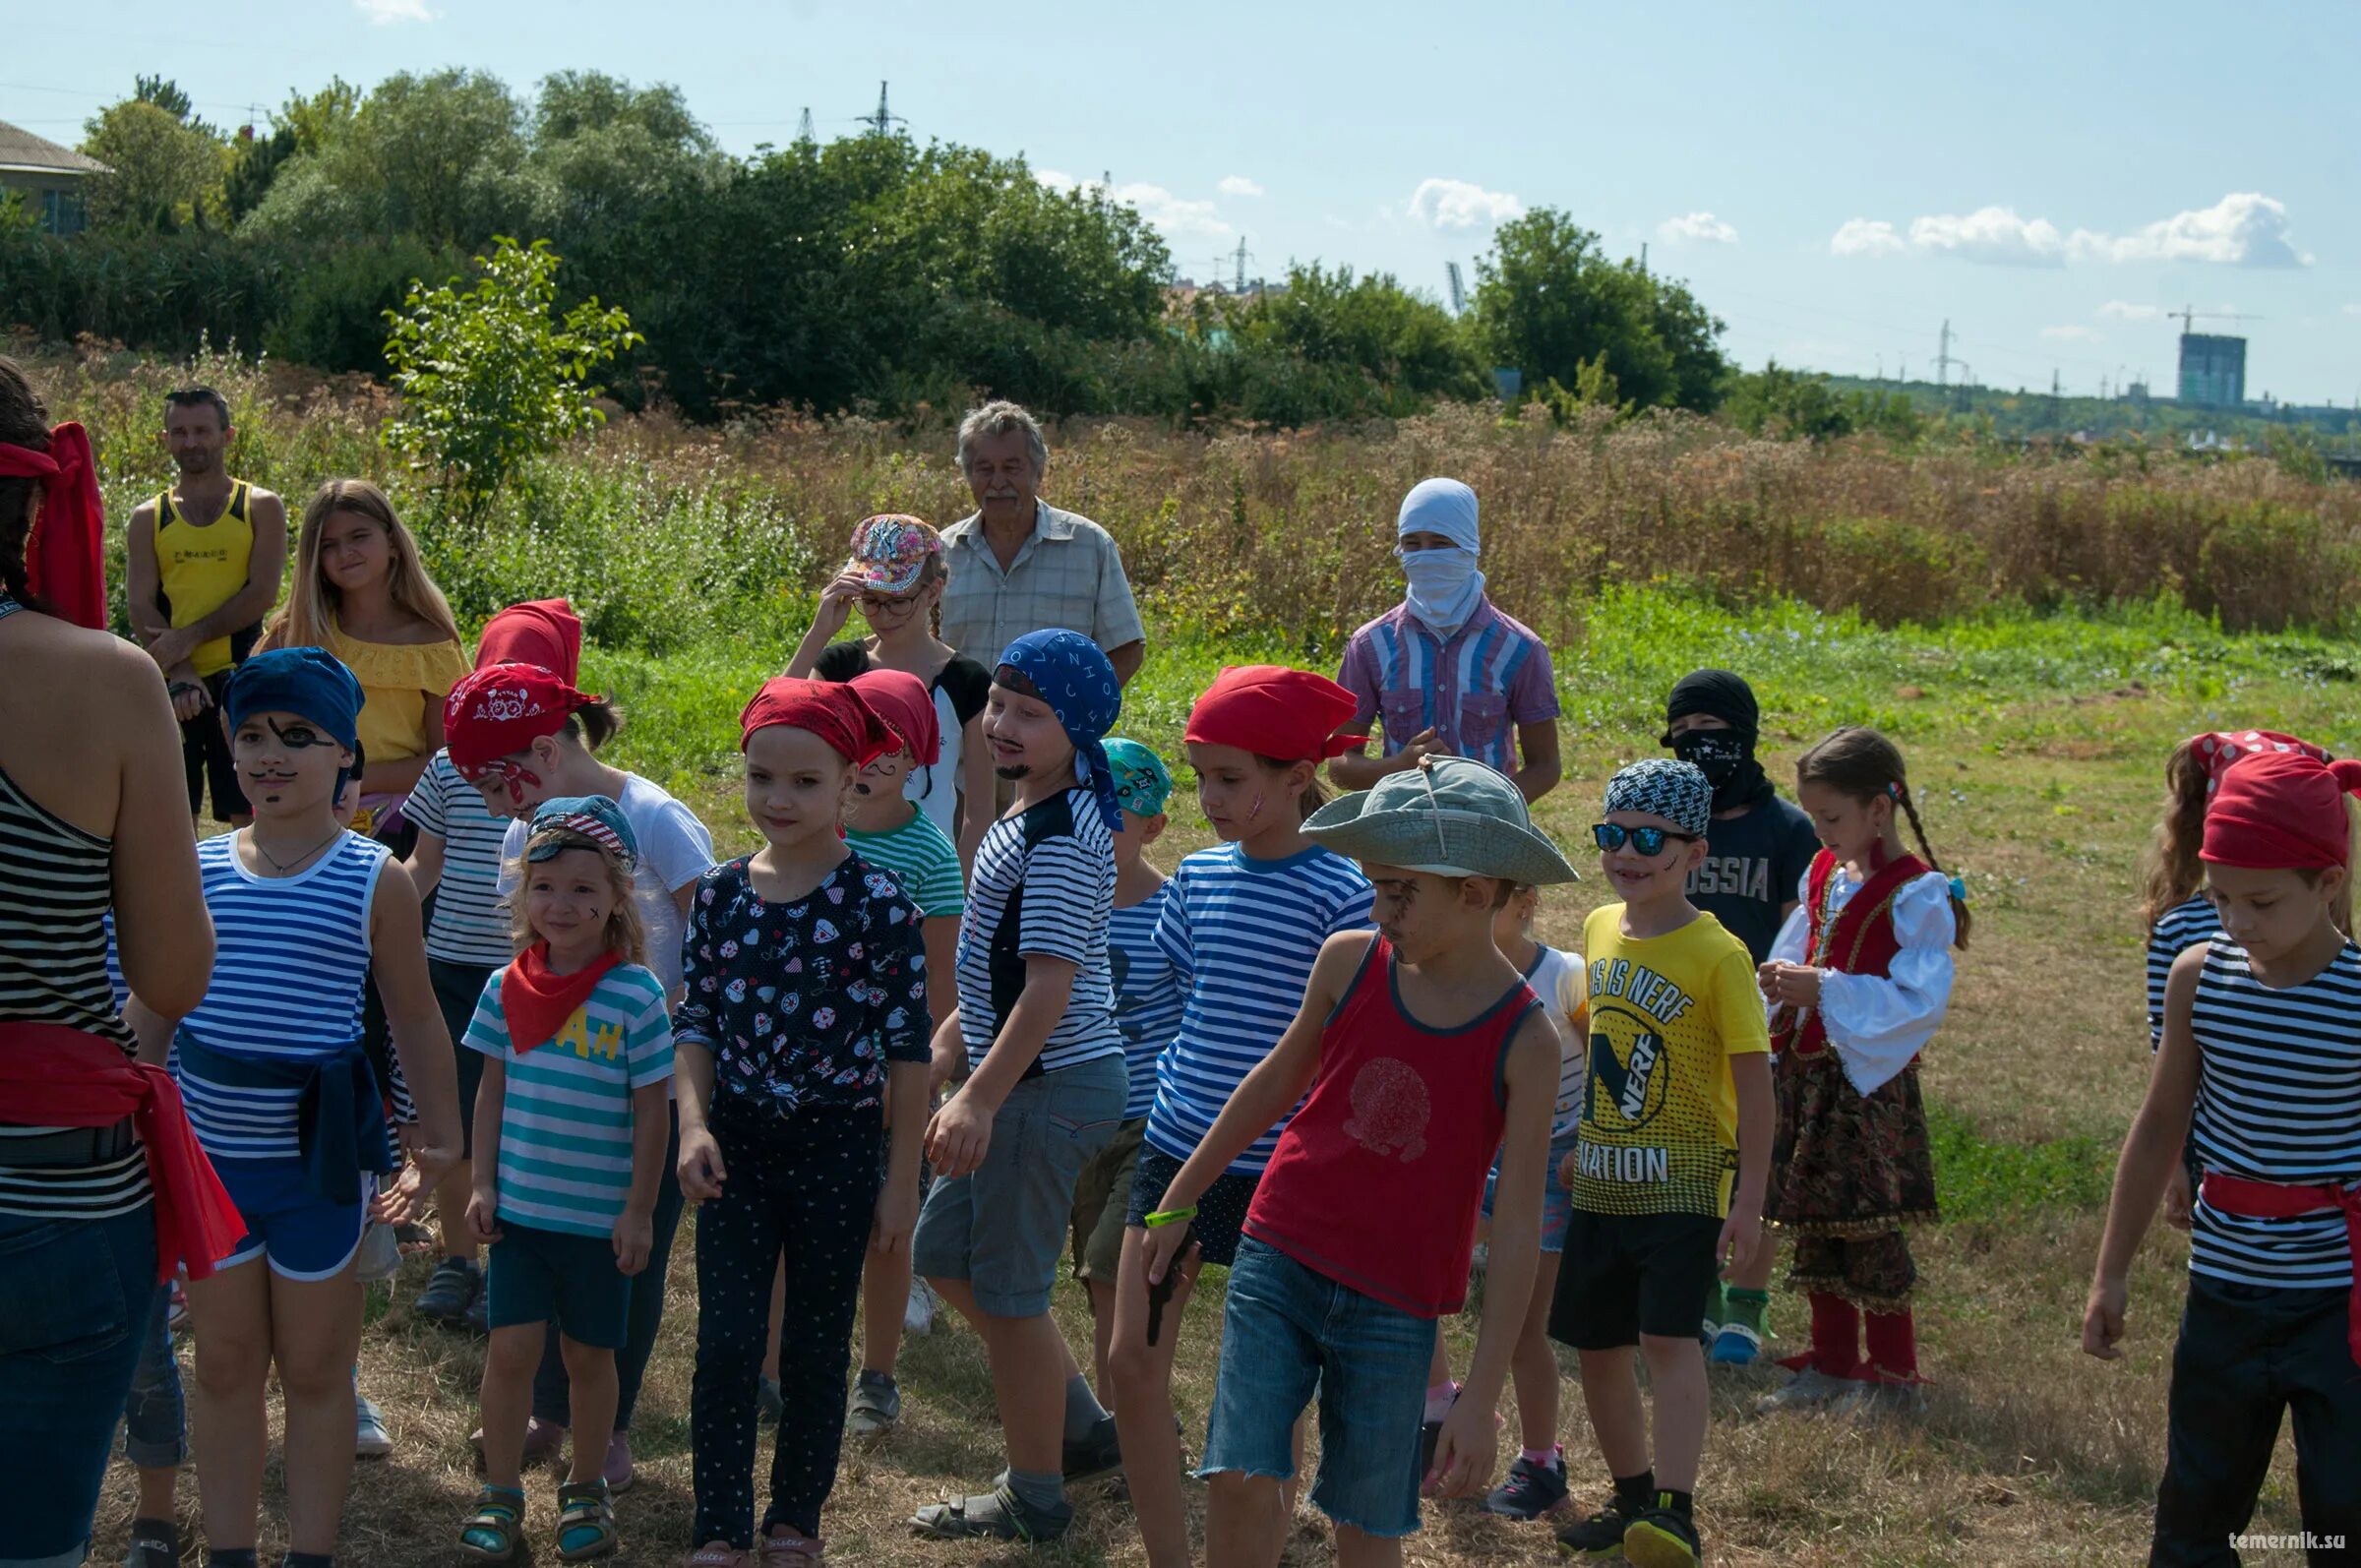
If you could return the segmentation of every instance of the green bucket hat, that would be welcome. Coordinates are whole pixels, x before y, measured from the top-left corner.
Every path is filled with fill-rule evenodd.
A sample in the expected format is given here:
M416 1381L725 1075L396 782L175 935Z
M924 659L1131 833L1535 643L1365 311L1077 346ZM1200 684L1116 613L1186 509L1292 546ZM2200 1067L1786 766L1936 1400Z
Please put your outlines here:
M1579 880L1579 875L1550 841L1533 828L1526 801L1514 783L1498 771L1473 759L1447 755L1423 757L1419 766L1383 776L1370 790L1345 795L1319 809L1302 825L1304 836L1335 852L1362 861L1438 874L1495 876L1532 886Z

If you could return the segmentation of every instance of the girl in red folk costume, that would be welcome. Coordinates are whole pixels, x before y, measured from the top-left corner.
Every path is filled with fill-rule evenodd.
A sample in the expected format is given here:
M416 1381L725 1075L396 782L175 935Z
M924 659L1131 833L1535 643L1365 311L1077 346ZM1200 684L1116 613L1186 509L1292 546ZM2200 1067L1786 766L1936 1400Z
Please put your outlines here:
M1902 1227L1938 1218L1929 1136L1916 1069L1916 1056L1946 1015L1954 975L1951 948L1966 945L1969 923L1959 882L1942 872L1927 844L1897 747L1874 729L1847 726L1817 743L1797 763L1797 797L1823 843L1760 979L1773 1013L1778 1123L1765 1219L1795 1237L1788 1288L1806 1293L1812 1308L1810 1349L1786 1363L1796 1375L1761 1403L1766 1412L1824 1407L1920 1409L1910 1294L1916 1274ZM1910 854L1899 831L1906 817L1920 854Z

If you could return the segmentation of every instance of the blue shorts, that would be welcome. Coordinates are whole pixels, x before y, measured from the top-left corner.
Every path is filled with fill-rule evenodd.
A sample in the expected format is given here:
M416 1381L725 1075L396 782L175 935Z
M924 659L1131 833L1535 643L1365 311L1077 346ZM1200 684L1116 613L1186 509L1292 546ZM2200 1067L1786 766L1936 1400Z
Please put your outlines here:
M613 1351L623 1349L628 1339L633 1281L617 1267L612 1237L528 1227L502 1220L502 1238L490 1247L487 1260L487 1324L492 1329L556 1321L561 1334L580 1345Z
M1436 1324L1338 1284L1250 1236L1241 1239L1229 1280L1219 1374L1200 1478L1229 1473L1286 1480L1294 1478L1293 1427L1308 1402L1318 1397L1321 1455L1311 1500L1333 1521L1381 1538L1405 1537L1420 1529L1421 1428Z
M1579 1131L1574 1131L1550 1142L1542 1217L1540 1250L1546 1254L1562 1253L1572 1211L1571 1194L1557 1176L1563 1157L1573 1151L1579 1143ZM1487 1176L1482 1211L1486 1222L1492 1218L1499 1164L1495 1161L1492 1172Z
M310 1189L303 1161L288 1159L214 1162L214 1168L245 1223L248 1232L216 1266L224 1269L267 1255L272 1273L293 1282L317 1282L334 1278L354 1261L366 1224L367 1202L339 1205L316 1196ZM364 1190L374 1190L374 1177L364 1177Z

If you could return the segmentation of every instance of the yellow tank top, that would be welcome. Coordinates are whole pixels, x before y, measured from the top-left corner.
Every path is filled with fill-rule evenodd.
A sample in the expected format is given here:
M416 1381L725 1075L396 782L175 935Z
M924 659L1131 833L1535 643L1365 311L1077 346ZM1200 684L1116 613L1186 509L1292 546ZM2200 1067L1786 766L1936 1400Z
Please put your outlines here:
M219 607L247 584L253 541L249 484L233 479L229 500L221 515L209 525L195 526L179 512L168 489L157 496L154 549L161 586L169 607L169 625L177 630L194 624ZM196 675L207 678L228 668L234 660L229 635L201 644L191 657Z

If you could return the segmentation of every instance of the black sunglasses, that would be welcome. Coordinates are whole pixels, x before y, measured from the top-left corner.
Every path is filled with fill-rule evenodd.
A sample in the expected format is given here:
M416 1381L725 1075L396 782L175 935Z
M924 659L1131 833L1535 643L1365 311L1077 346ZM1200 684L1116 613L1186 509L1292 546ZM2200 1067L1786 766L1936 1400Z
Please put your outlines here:
M1639 855L1652 857L1663 852L1667 841L1695 842L1700 835L1650 826L1627 828L1617 824L1602 822L1594 825L1593 834L1597 848L1606 852L1619 851L1628 842Z

